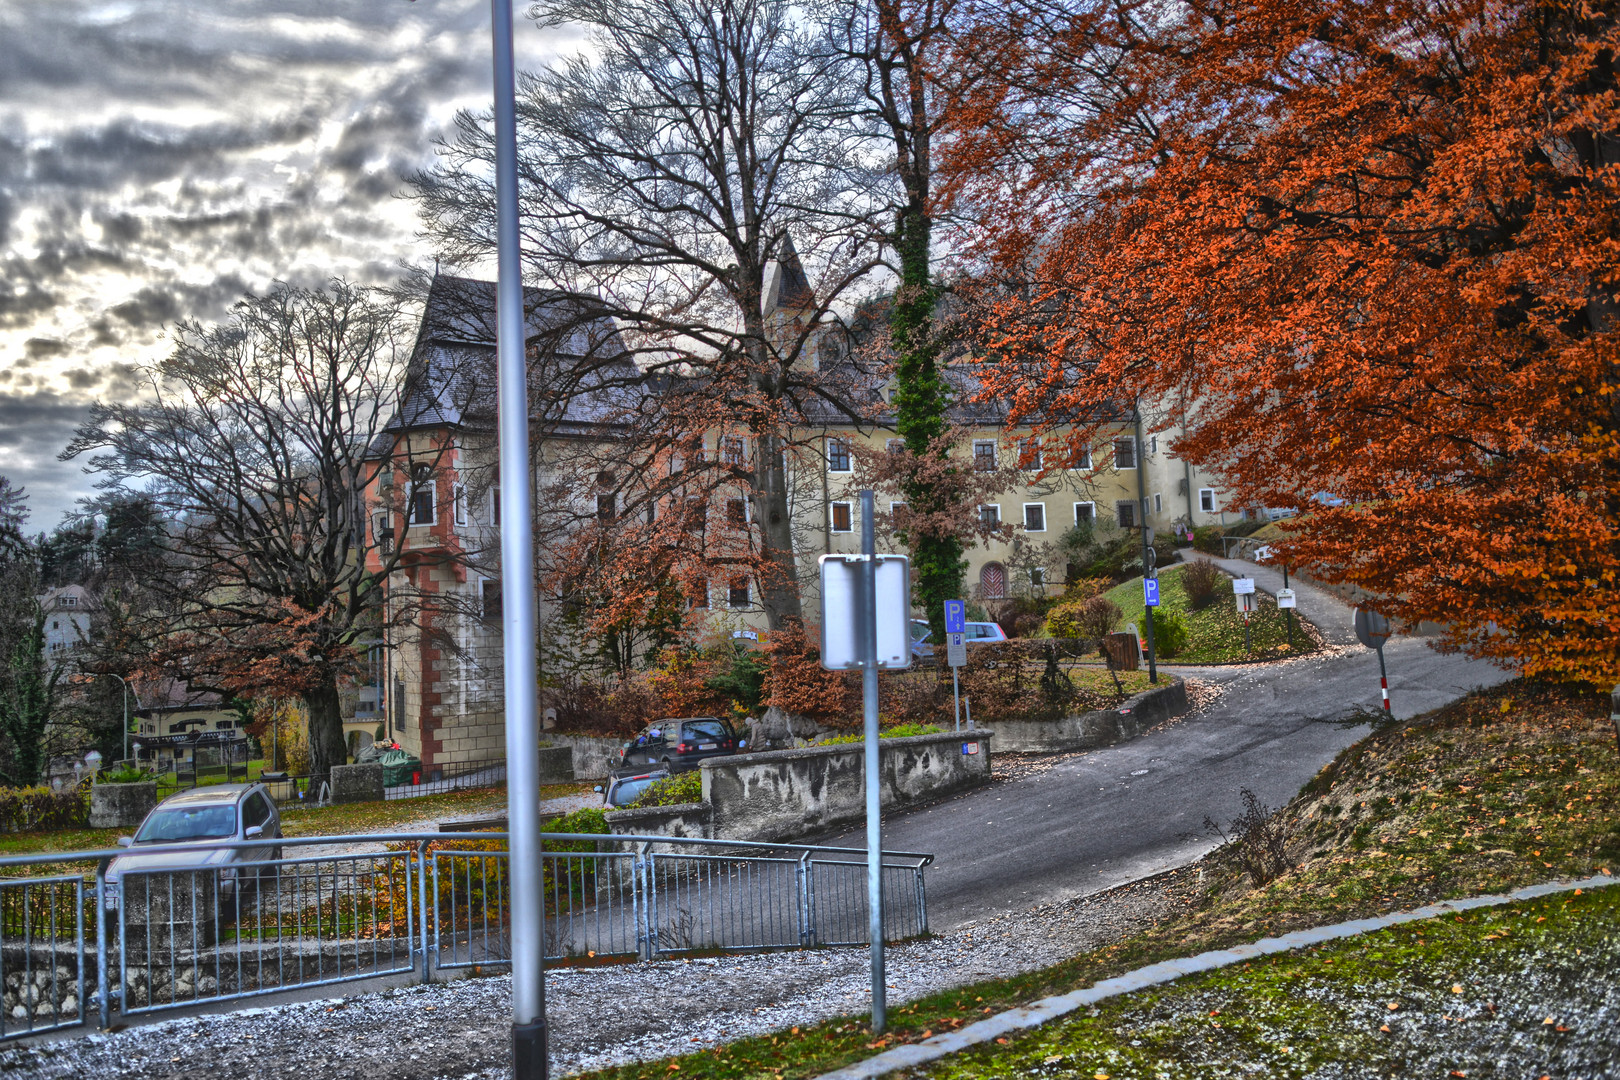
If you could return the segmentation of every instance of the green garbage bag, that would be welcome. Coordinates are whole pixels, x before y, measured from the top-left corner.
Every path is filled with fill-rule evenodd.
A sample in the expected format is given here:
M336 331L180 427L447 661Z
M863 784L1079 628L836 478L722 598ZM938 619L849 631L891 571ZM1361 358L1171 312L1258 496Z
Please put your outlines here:
M383 769L383 781L385 788L413 783L413 774L419 773L423 766L420 759L401 749L386 751L379 759Z

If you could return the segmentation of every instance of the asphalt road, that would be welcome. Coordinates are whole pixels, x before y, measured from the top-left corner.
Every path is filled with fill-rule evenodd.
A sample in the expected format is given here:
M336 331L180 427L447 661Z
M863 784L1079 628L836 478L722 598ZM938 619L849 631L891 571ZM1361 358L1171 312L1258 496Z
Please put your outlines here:
M1189 862L1214 845L1203 824L1207 815L1224 823L1239 815L1241 789L1250 788L1270 806L1282 805L1340 751L1369 729L1331 723L1380 704L1377 654L1353 645L1287 662L1257 667L1171 670L1221 685L1225 692L1212 706L1131 741L1059 761L1045 772L992 785L885 821L883 844L888 849L934 852L937 862L926 872L930 925L941 932L999 913L1098 891ZM1509 675L1485 663L1434 653L1422 639L1402 638L1386 647L1394 713L1403 719L1442 705L1472 688L1504 681ZM826 842L864 849L864 831L851 829Z

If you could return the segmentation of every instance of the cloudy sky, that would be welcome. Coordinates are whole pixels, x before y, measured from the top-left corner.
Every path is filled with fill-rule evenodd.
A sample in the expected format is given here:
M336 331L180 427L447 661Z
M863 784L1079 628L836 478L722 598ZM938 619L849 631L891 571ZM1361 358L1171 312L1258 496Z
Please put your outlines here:
M281 279L312 285L334 275L372 283L392 278L402 262L431 265L434 253L419 242L413 207L399 197L405 176L432 161L435 141L460 107L488 108L490 77L488 0L123 0L5 0L0 5L0 473L27 487L31 530L50 529L93 484L79 463L55 460L93 400L126 400L135 390L134 367L163 355L165 328L181 318L218 319L241 293ZM519 67L536 67L572 43L523 23L517 33Z

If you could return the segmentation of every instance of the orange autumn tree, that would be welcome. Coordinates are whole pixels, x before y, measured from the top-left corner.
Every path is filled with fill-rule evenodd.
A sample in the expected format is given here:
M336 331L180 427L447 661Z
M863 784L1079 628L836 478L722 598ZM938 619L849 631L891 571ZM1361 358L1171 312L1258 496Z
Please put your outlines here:
M1611 683L1620 675L1620 417L1616 292L1620 284L1620 130L1614 6L1584 4L1196 0L1173 9L1097 1L1060 9L1026 6L978 27L1001 61L962 109L950 160L952 196L976 218L987 388L1011 399L1020 413L1056 422L1138 395L1191 425L1173 451L1220 475L1238 504L1310 508L1290 525L1283 558L1324 578L1376 591L1390 615L1446 625L1443 643L1536 677Z

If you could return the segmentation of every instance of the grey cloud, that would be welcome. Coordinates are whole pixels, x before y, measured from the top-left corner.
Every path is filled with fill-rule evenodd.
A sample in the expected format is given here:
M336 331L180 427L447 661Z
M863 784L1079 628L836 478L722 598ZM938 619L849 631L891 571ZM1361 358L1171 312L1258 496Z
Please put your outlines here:
M35 337L25 340L25 355L30 362L46 358L62 355L69 351L69 345L60 339Z
M165 288L149 285L140 289L134 297L107 309L109 314L133 327L144 328L164 325L173 321L179 316L181 309L179 300L175 293Z
M93 485L78 462L64 463L56 458L72 438L76 427L87 419L87 406L48 392L24 393L0 390L0 461L4 462L4 471L14 484L25 487L32 512L30 526L49 530L63 514L72 510L77 498L93 495Z

